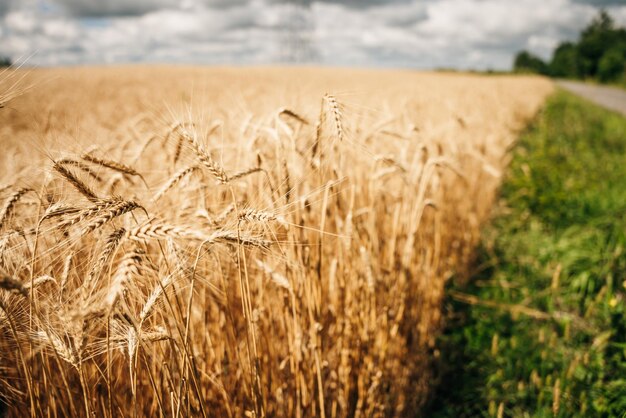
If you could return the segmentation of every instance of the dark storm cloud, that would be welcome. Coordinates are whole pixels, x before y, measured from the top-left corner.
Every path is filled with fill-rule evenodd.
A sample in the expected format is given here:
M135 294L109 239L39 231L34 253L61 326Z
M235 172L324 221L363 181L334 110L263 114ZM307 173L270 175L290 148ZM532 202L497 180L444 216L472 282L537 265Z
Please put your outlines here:
M95 0L56 0L55 2L65 9L69 13L76 16L89 17L120 16L131 16L140 15L163 8L176 7L178 2L175 0L137 0L133 1L123 0L111 0L107 1Z
M11 6L12 0L0 0L0 17L4 16L11 8Z
M248 3L248 0L52 0L74 16L85 17L130 16L139 16L147 13L164 9L188 9L204 7L207 8L223 8L239 6Z
M61 6L69 13L76 16L85 17L130 16L137 16L162 9L216 8L220 9L250 4L253 0L52 0ZM353 8L367 8L377 6L412 3L412 0L268 0L268 4L285 4L303 7L309 7L315 3L323 3L336 4ZM0 0L5 3L9 0Z
M575 2L573 3L585 4L594 6L599 7L620 6L624 6L625 2L625 0L572 0Z

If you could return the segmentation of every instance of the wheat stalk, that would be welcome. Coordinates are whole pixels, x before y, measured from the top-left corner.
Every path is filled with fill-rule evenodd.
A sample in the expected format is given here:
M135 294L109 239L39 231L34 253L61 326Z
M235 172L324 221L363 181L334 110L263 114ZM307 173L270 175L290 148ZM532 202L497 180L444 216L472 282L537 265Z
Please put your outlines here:
M271 244L270 241L247 235L238 234L234 232L230 231L218 231L207 237L206 242L217 242L222 241L244 245L263 248L269 248Z
M111 160L100 158L89 153L83 153L81 158L92 163L108 168L121 173L133 176L137 176L143 179L142 175L130 166Z
M124 256L119 264L111 281L111 285L104 299L104 305L109 312L113 309L119 297L133 276L139 276L141 273L140 269L142 264L142 253L139 249L135 248Z
M179 131L178 141L177 139L173 161L175 165L182 152L182 147L184 140L182 135L180 135L180 130L186 127L194 128L195 124L192 122L179 122L172 125L165 138L166 143L170 139L171 135Z
M156 201L159 200L165 193L177 184L184 178L200 168L200 167L196 165L191 166L187 167L180 170L171 177L164 185L155 195L152 200Z
M27 188L20 188L13 193L9 196L0 210L0 231L4 225L6 221L10 216L16 204L21 198L25 194L33 189Z
M55 170L66 180L80 193L84 196L90 201L95 202L99 200L98 196L96 195L94 191L90 188L70 171L68 170L62 165L55 162L53 165L53 169Z
M240 211L237 218L241 222L261 222L265 223L271 221L276 221L284 225L287 223L283 218L276 215L270 212L258 210L250 209L246 209L241 211Z
M42 284L49 282L52 282L56 284L57 282L55 278L49 275L43 275L37 277L33 279L32 285L32 287L30 282L29 282L24 283L23 288L28 289L35 288Z
M251 168L250 168L234 174L228 177L229 182L237 180L245 177L251 174L258 172L265 171L260 167L253 167Z
M104 208L97 213L93 218L89 219L89 221L81 230L81 235L85 235L100 227L106 223L124 214L139 208L144 208L140 205L133 201L120 200L114 204Z
M25 296L28 294L27 289L24 284L17 280L11 277L7 276L0 276L0 289L4 289L8 291L14 291L21 294Z
M334 123L339 140L343 140L344 136L344 133L342 121L342 114L340 110L339 105L336 99L333 95L327 94L324 97L329 106L331 114L332 114Z
M56 354L62 359L76 368L78 368L79 361L72 349L66 344L64 340L50 330L46 331L40 330L35 333L34 340L42 343L52 348Z
M192 149L196 155L198 159L202 164L209 172L212 175L217 179L219 183L226 184L228 181L228 177L225 172L223 168L212 159L212 158L205 150L195 137L191 135L184 131L181 131L181 137L183 138L190 144Z
M162 281L157 284L147 299L139 315L140 323L143 323L150 314L156 303L162 294L166 289L173 281L173 275L169 274L171 275L166 276Z
M57 160L55 164L62 165L67 165L75 167L84 172L88 175L94 179L98 181L102 181L102 178L96 173L87 165L80 161L68 158L62 158L64 159Z
M45 220L60 216L71 214L75 214L81 211L80 209L62 202L57 202L47 207L39 222L40 224Z
M137 240L150 239L159 239L178 238L195 239L200 240L204 239L204 235L200 232L186 227L171 225L155 222L153 218L146 223L128 231L127 236L128 238Z
M72 216L67 217L59 222L56 226L60 229L65 229L71 226L91 218L95 216L101 212L117 205L124 200L118 197L114 197L109 199L99 199L95 201L93 206L86 208L80 209L77 211L73 211L69 213Z
M82 299L84 303L93 290L94 283L99 277L104 267L118 247L126 233L125 228L119 228L114 231L106 238L104 247L97 260L92 265L87 277L82 285Z
M297 113L287 108L283 108L279 111L279 115L286 115L292 118L305 125L309 125L309 122L303 117Z

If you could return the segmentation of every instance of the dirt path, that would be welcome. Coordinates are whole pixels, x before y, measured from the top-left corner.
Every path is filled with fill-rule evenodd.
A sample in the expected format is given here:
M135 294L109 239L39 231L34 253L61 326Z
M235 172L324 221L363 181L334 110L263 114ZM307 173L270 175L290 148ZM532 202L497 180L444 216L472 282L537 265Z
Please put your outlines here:
M618 88L593 85L579 82L565 81L557 81L558 85L597 104L626 116L626 91Z

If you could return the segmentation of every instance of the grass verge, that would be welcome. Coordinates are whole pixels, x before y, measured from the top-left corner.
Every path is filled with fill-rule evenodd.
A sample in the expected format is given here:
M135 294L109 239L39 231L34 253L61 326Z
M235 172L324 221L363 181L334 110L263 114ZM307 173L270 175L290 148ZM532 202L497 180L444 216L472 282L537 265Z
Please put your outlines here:
M565 92L558 92L550 98L538 120L522 137L515 151L494 220L485 231L477 261L477 271L469 286L452 285L447 296L448 327L441 340L439 385L427 416L440 417L508 416L521 417L625 416L626 408L626 119L604 110Z

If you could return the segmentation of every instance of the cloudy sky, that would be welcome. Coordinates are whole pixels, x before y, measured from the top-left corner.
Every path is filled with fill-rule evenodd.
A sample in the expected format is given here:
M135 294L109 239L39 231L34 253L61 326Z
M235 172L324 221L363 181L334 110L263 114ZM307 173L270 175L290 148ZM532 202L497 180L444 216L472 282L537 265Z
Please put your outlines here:
M578 32L597 14L599 6L606 8L620 25L626 25L626 0L0 0L0 54L16 60L28 58L28 63L43 66L145 62L162 63L235 64L305 63L310 62L332 65L353 66L436 68L440 67L508 69L514 53L522 48L546 58L559 41L576 39Z

